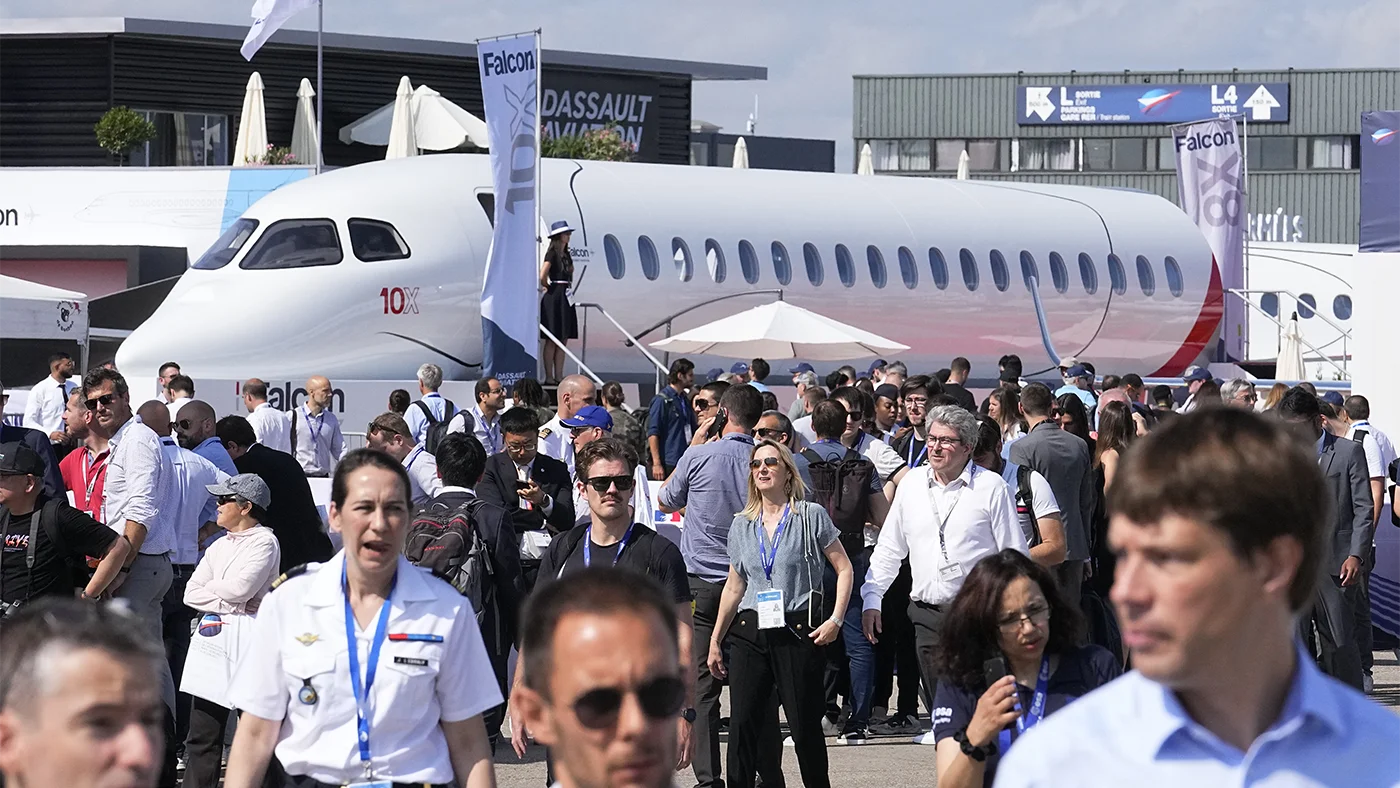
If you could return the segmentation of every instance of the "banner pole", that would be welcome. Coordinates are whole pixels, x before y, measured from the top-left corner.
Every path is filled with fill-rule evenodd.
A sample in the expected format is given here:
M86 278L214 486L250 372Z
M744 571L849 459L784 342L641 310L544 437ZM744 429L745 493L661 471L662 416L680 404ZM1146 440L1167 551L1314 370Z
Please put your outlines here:
M323 57L322 39L323 27L323 0L317 0L318 17L316 62L317 80L316 92L317 106L316 132L317 136L317 152L316 173L321 174L323 166Z
M533 263L537 271L543 260L542 244L544 239L540 236L541 219L542 211L541 206L543 181L542 176L542 126L539 113L542 103L543 62L542 57L542 28L535 28L535 61L537 65L535 106L536 110L534 134L535 144L535 175L536 189L534 203L535 210L534 227L536 238L536 252ZM539 304L541 299L535 298L535 322L540 323ZM542 364L543 353L536 349L537 364ZM543 346L542 340L538 345Z
M1243 236L1243 255L1245 263L1243 274L1243 290L1247 293L1250 287L1250 271L1249 258L1252 230L1252 215L1249 210L1250 201L1248 155L1248 113L1242 113L1241 149L1242 153L1242 211L1245 224ZM1244 360L1248 360L1250 339L1248 328L1250 315L1248 310L1243 310L1244 321L1242 326L1241 349ZM1238 296L1243 299L1249 296Z

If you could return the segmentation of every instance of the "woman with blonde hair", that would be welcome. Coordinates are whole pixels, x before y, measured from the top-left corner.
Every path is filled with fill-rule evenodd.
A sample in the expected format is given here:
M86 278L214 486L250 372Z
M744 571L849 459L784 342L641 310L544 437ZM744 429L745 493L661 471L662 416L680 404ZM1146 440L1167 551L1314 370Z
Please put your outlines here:
M1258 407L1259 411L1268 411L1273 409L1277 406L1289 389L1288 385L1280 382L1273 385L1269 390L1267 394Z
M710 645L709 668L717 678L729 678L731 706L727 782L736 788L751 788L759 764L779 761L781 752L759 754L758 747L778 741L776 710L769 706L775 684L791 731L803 783L810 788L830 788L822 721L824 707L822 647L837 639L852 591L853 570L832 519L821 505L805 501L806 490L790 450L773 440L760 440L755 447L750 464L747 505L732 521L728 543L730 567ZM828 561L837 573L835 606L823 604L823 571ZM726 633L730 634L728 666L722 648Z

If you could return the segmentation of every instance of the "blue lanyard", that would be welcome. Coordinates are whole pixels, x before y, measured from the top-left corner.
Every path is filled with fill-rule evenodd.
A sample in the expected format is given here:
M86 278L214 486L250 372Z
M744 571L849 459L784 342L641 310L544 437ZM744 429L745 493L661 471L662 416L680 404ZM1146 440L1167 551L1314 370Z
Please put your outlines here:
M758 536L760 551L760 556L762 567L771 587L772 574L775 563L780 540L787 525L790 514L790 504L783 510L771 544L771 551L765 547L762 520L761 515L758 521Z
M1047 698L1048 680L1050 675L1048 655L1042 657L1042 661L1037 683L1030 710L1016 719L1018 737L1037 724L1043 717ZM1003 729L999 735L999 751L1003 757L1012 744L1010 729Z
M914 440L918 440L916 433L911 439L909 446L908 455L909 460L908 464L911 469L917 467L924 459L927 453L927 442L926 440L917 458L914 457L913 448Z
M325 411L321 412L319 424L315 421L306 406L303 406L308 432L312 440L313 448L313 456L319 449L319 436L324 425Z
M406 471L411 470L413 464L424 450L421 446L416 446L406 464L405 469Z
M620 541L618 549L611 564L615 566L628 543L635 527L635 523L630 525ZM591 524L586 531L584 541L583 557L585 568L591 567Z
M364 766L366 777L370 775L371 756L370 743L370 720L369 697L375 678L378 659L382 645L386 638L387 625L396 578L391 582L389 595L383 601L369 650L367 667L362 686L354 617L343 563L342 570L342 589L344 593L345 620L350 674L357 712L358 743L360 758Z

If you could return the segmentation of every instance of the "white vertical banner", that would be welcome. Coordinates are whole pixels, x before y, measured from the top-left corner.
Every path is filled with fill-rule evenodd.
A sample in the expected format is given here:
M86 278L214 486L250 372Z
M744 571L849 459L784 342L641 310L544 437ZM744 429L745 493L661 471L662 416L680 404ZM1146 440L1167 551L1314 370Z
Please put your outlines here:
M1218 266L1224 291L1245 287L1245 264L1244 245L1246 214L1244 208L1244 158L1235 122L1231 117L1174 128L1180 201L1183 210L1197 225L1210 245ZM1239 297L1227 293L1224 297L1225 310L1220 333L1221 341L1219 361L1243 361L1248 327L1246 308Z
M540 264L538 206L539 138L538 107L540 64L538 31L511 37L477 41L478 55L494 185L494 234L484 274L481 307L483 326L483 377L497 377L508 390L521 378L535 376L539 349L539 299L537 291Z

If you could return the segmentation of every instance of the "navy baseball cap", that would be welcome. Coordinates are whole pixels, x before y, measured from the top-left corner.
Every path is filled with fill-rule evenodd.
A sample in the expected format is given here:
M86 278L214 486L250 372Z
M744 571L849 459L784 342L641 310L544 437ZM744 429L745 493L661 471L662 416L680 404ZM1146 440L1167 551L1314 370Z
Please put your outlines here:
M1341 408L1344 404L1344 398L1339 391L1327 391L1321 395L1320 399L1331 404L1335 407Z
M886 361L882 359L878 359L872 363L867 370L867 376L872 376L876 370L884 369L887 365Z
M815 368L809 363L803 362L788 371L792 374L796 374L808 372L812 372L815 373Z
M596 405L589 405L579 410L573 418L560 420L561 425L567 428L595 427L611 432L614 425L612 417L604 407Z
M0 444L0 475L27 475L42 476L44 472L44 464L37 452L30 446L21 442L16 441Z
M726 374L722 368L713 368L708 371L706 378L708 382L712 382L718 380L721 375Z
M733 364L729 370L730 374L741 375L749 373L749 365L741 361Z
M1084 377L1092 377L1092 373L1082 364L1076 364L1068 369L1066 373L1065 373L1067 377L1075 378Z
M1188 369L1183 378L1186 382L1204 381L1212 379L1211 373L1203 367L1196 366Z

